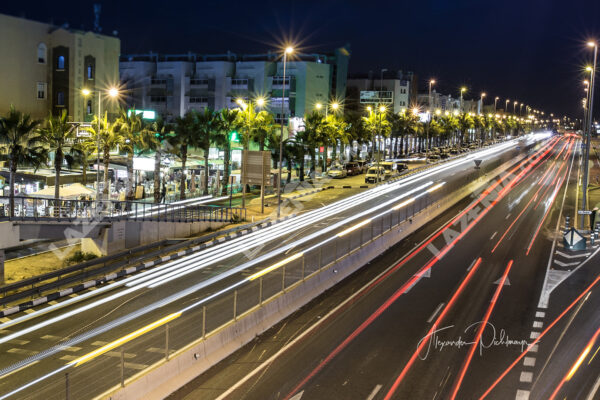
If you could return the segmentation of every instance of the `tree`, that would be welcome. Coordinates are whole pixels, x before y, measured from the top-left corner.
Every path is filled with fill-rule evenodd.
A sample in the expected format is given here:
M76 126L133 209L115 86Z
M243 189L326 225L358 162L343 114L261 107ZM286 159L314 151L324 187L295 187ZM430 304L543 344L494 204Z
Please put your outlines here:
M251 134L251 139L258 143L260 151L264 151L265 145L267 141L273 134L277 129L274 119L272 114L266 111L260 111L256 116Z
M136 147L142 149L146 149L154 146L155 137L147 128L144 124L141 114L129 113L127 110L121 109L120 114L115 124L116 129L123 137L123 142L120 148L125 151L127 155L127 178L126 200L134 200L133 177L133 160Z
M349 128L348 125L342 116L338 116L337 114L330 114L326 119L325 131L328 137L328 142L332 144L333 148L332 158L335 159L337 155L337 145L339 140L341 150L345 144L346 146L349 142L350 138Z
M375 159L376 143L375 141L377 136L379 136L381 141L381 137L388 137L391 132L391 125L388 120L385 116L385 113L379 112L370 112L368 116L363 117L363 123L366 131L369 132L369 135L372 141L372 159ZM379 154L377 158L379 160Z
M441 132L440 131L441 136L445 141L450 143L454 137L455 134L458 129L458 123L457 118L452 115L445 115L439 119L439 121Z
M173 128L172 124L165 122L164 118L159 116L151 125L149 128L154 134L156 140L152 142L154 152L155 150L154 171L154 191L153 195L155 203L159 203L161 198L161 189L160 170L163 147L169 145L168 141L169 135Z
M472 116L468 113L461 113L457 118L457 126L460 133L459 144L459 148L464 141L469 129L473 128L474 122Z
M73 146L72 144L69 155L72 163L81 166L82 170L82 184L87 185L87 175L88 163L89 159L97 150L97 146L95 141L90 137L79 137L74 140ZM68 163L70 161L67 159Z
M181 200L185 199L185 184L186 180L185 171L188 152L189 148L195 146L197 143L197 135L196 126L197 113L193 110L188 112L182 117L177 117L175 127L175 135L170 138L171 150L171 154L179 158L181 162L180 195Z
M308 147L309 154L311 158L311 172L315 171L316 167L316 156L315 149L320 143L324 133L325 125L324 117L318 111L313 111L312 113L307 115L305 119L305 127L302 133L302 140Z
M416 135L418 132L419 116L413 112L403 111L396 115L398 116L391 121L396 125L392 128L399 133L401 141L401 145L400 146L401 150L404 154L408 153L408 136L412 135ZM402 150L403 146L402 142L404 142L404 150Z
M203 195L208 195L208 186L209 166L208 161L210 146L217 138L215 136L220 134L221 131L218 126L220 121L214 111L209 108L205 108L204 111L196 114L196 116L197 146L203 150L204 164L205 168L203 190Z
M47 157L47 152L40 140L38 129L40 121L31 118L29 114L22 113L11 106L8 114L4 117L0 118L0 143L6 147L6 152L9 163L9 185L10 189L9 198L10 216L14 218L14 195L15 177L18 166L26 164L32 165L37 168L45 162Z
M40 140L50 151L54 152L55 184L54 196L56 200L60 200L60 175L65 156L70 150L76 138L76 128L79 124L72 124L68 122L67 110L64 110L57 116L50 115L47 119L45 125L40 131Z
M103 194L108 200L110 185L108 172L110 161L110 151L125 142L123 137L117 128L116 124L110 123L106 111L103 116L96 115L93 120L91 126L86 128L92 135L91 141L92 140L100 145L98 150L103 153L104 175L104 183Z
M222 195L227 195L227 186L229 183L230 176L231 152L231 141L232 139L231 134L241 128L239 117L239 109L230 109L224 108L219 112L218 117L219 121L218 128L221 134L216 136L216 141L217 145L224 149L224 172L222 182Z

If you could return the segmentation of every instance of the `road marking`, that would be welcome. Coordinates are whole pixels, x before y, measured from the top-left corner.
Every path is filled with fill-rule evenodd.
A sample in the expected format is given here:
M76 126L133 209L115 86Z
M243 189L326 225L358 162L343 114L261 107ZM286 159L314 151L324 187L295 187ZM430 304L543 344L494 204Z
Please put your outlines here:
M538 352L539 346L538 344L534 344L536 345L532 346L530 350L529 351L529 352L536 353Z
M540 333L541 332L538 332L532 331L530 335L530 339L535 339L539 337Z
M562 267L566 267L578 265L579 263L580 262L564 263L560 261L556 260L555 259L554 263Z
M8 343L22 346L23 345L30 343L30 341L28 340L13 339L6 342Z
M302 398L304 391L303 389L302 391L298 393L288 400L300 400Z
M520 375L520 382L531 383L533 379L533 374L532 372L523 371Z
M51 300L53 301L49 301L48 304L50 305L54 305L58 303L56 300Z
M0 322L2 323L6 323L11 321L11 319L6 317L2 317L4 318L0 318Z
M494 240L492 239L496 236L497 232L498 231L495 231L490 238L490 240Z
M263 350L258 358L258 360L262 360L261 359L265 353L267 351L265 350L267 349Z
M126 362L123 364L125 368L133 369L138 370L143 370L147 368L148 366L149 365L134 363Z
M372 400L376 395L382 387L382 386L383 385L380 384L376 385L370 394L367 398L366 400Z
M73 352L77 352L81 350L83 348L74 346L70 346L68 347L64 347L63 350L66 351Z
M60 359L69 362L74 360L75 359L79 357L77 356L70 355L66 355L59 358Z
M507 214L507 215L505 219L507 220L511 215L511 213Z
M109 351L103 354L110 357L120 358L121 356L121 352L119 351ZM123 358L128 359L135 358L136 354L132 353L123 353ZM164 349L163 352L164 354Z
M545 316L545 312L537 311L535 315L536 318L544 318Z
M36 311L30 308L29 309L25 309L24 312L28 314L35 312Z
M540 328L540 330L543 326L543 322L539 321L534 321L533 324L533 328Z
M586 400L593 400L595 397L595 395L598 390L600 386L600 377L599 375L595 383Z
M475 258L467 269L467 273L468 272L473 268L476 263L478 259L477 257L476 260Z
M526 390L523 390L519 389L517 391L515 400L529 400L530 391Z
M27 355L31 356L36 354L39 352L35 351L28 350L16 348L12 348L7 351L7 353L20 354ZM2 376L5 377L6 375Z
M41 337L41 339L46 340L59 340L63 338L58 336L52 335L45 335Z
M103 346L107 344L108 344L108 342L102 341L96 341L91 344L94 346Z
M506 277L506 278L503 285L507 286L511 285L508 277ZM499 278L499 279L493 282L493 284L498 285L502 281L502 277Z
M523 363L524 366L529 367L534 367L535 365L536 358L534 357L525 357Z
M429 318L427 321L427 323L431 323L431 322L436 316L440 311L444 305L445 303L443 302L441 303L440 303L433 313Z
M555 253L556 254L570 259L575 258L583 257L587 257L591 255L591 253L576 254L570 255L557 250Z

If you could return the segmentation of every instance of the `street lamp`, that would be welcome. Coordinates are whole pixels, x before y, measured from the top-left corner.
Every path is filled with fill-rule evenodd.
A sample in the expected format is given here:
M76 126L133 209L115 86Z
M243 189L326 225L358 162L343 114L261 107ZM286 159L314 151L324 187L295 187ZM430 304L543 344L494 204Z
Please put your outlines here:
M432 86L437 82L433 79L429 80L428 102L427 124L426 135L427 133L426 144L426 164L427 162L429 146L429 134L431 119L433 118L432 113Z
M513 106L513 114L517 115L516 114L516 106L519 102L518 101L514 101Z
M100 167L100 136L102 113L102 98L100 90L93 91L98 95L98 98L97 135L97 163L96 167L97 171L96 190L96 201L100 200L100 194L99 190L100 184L100 177L99 173ZM110 87L107 92L110 98L114 98L118 97L119 93L118 89L114 87ZM90 96L93 92L86 88L85 88L80 91L84 97ZM103 173L107 174L108 170ZM107 191L108 194L108 188Z
M587 126L586 141L584 165L584 181L582 201L582 209L586 211L587 203L587 195L588 185L590 140L593 110L595 77L597 62L597 55L598 49L597 42L591 41L587 43L588 47L592 47L594 50L594 56L593 67L590 71L590 82L588 94L589 99L587 115ZM581 215L581 228L584 229L585 219L585 215Z
M500 99L497 95L494 100L494 113L496 112L497 108L497 101Z
M510 101L509 99L506 99L505 104L505 114L509 113L508 112L508 105Z
M521 117L522 113L522 108L524 105L524 103L521 103L520 106L520 110L519 114Z
M465 87L461 87L460 90L460 111L463 112L463 93L467 91L467 88Z
M383 104L378 107L379 115L379 139L377 140L378 144L377 159L377 183L379 183L380 170L381 154L381 141L383 136L382 131L382 117L385 112L386 112L386 108Z
M431 113L432 107L432 85L433 85L437 82L433 79L432 78L429 82L428 102L428 109L429 113Z
M481 106L480 106L481 108L479 113L482 114L483 114L483 100L486 95L485 91L484 93L483 91L481 94L480 100Z
M277 218L281 217L280 216L281 204L281 185L283 153L283 141L284 119L285 114L284 111L285 85L286 66L287 60L287 55L293 53L293 48L288 46L284 51L283 58L283 80L282 85L281 108L281 127L279 155L279 163L278 186L278 199Z
M322 104L320 103L316 103L315 106L316 109L320 111L322 107Z

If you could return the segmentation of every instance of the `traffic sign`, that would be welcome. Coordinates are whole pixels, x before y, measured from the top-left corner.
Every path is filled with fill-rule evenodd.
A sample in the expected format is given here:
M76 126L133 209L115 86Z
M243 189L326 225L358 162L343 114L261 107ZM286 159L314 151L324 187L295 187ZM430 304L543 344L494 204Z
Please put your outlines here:
M566 249L573 250L586 250L586 239L574 228L572 228L566 232L563 237L563 243Z
M592 213L592 211L586 210L579 210L578 213L580 215L591 215Z
M475 165L475 169L479 169L480 167L480 165L482 161L481 159L475 159L474 161Z

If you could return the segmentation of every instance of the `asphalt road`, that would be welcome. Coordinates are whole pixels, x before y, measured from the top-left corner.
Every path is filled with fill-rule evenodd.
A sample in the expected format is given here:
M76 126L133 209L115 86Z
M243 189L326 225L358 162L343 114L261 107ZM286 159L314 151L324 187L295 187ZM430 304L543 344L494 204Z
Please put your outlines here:
M517 150L514 145L487 155L476 155L483 160L481 171L472 172L472 155L465 160L442 165L430 171L370 190L315 211L303 213L298 217L231 241L218 244L178 260L162 264L145 273L119 281L62 302L39 307L26 314L2 321L0 328L0 351L4 355L0 360L0 393L7 393L43 375L63 367L65 363L167 315L232 285L251 274L286 257L285 253L301 251L356 223L356 218L364 218L378 213L387 203L395 204L413 191L417 195L435 182L446 182L444 189L433 193L430 201L450 190L480 176L489 168L528 152L525 142L521 141ZM454 257L455 266L434 269L444 272L444 289L434 288L435 295L427 295L423 303L418 302L391 326L382 328L403 337L409 331L397 330L399 324L414 331L411 337L420 332L422 324L409 322L424 315L416 310L428 311L431 304L435 308L477 253L466 245L470 241L462 240L456 246L467 246L462 256L454 256L456 250L444 257L444 266ZM102 356L102 360L70 377L71 391L79 398L90 397L115 384L114 375L120 357L119 353ZM185 315L170 333L171 349L180 348L199 335L197 315ZM147 343L138 343L139 347L124 350L130 376L160 358L161 349L148 352ZM44 382L36 387L35 398L42 393L48 398L62 398L65 385L62 380L52 378L52 383ZM213 328L230 317L223 310L232 309L228 299L211 303ZM415 271L432 255L421 252L402 272ZM484 246L486 237L473 238L474 250ZM411 292L433 283L438 279L423 279ZM88 379L111 375L111 379L97 380L92 390ZM350 319L367 315L370 311L368 304L361 312ZM148 335L148 342L160 343L161 338ZM384 299L387 292L379 289L375 292ZM389 285L389 291L396 287L386 280L381 286ZM540 174L543 169L538 169L529 179ZM301 202L291 204L301 210ZM346 329L353 329L350 321ZM503 266L493 267L499 271ZM391 346L398 349L406 346ZM269 287L265 280L265 291Z
M439 233L411 251L402 243L374 262L372 268L379 272L391 267L390 273L375 284L364 286L364 293L351 282L347 283L358 296L332 315L320 321L318 327L266 363L270 355L316 322L309 309L291 318L260 341L252 344L173 395L173 399L214 398L249 399L414 399L479 398L505 369L532 341L532 325L537 316L537 306L543 283L566 180L576 181L577 173L573 168L575 141L563 138L539 159L534 159L514 171L513 175L465 213L453 223L444 225L450 213L432 222L432 226L416 234L411 243L422 240L435 228L442 228ZM520 368L514 368L487 397L501 400L517 398L517 390L523 386ZM325 295L315 307L328 302ZM296 328L286 336L288 325Z

